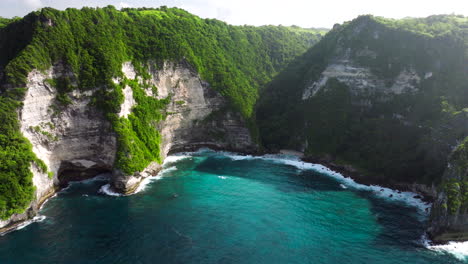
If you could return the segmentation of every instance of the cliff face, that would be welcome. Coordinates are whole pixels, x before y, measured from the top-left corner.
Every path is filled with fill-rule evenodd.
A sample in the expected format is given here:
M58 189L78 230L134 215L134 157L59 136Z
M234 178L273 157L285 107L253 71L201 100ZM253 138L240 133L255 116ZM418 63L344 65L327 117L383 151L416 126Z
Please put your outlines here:
M50 84L50 80L67 76L73 79L73 75L65 65L57 64L45 72L33 71L28 75L27 90L20 113L21 132L32 143L34 153L49 167L49 173L40 172L35 165L31 166L36 194L35 198L26 213L15 215L7 221L0 221L0 227L32 217L44 200L54 194L57 187L66 185L69 181L86 179L100 173L113 171L112 186L120 192L129 194L135 190L144 178L156 174L161 168L160 164L153 162L143 171L128 175L114 169L114 162L117 149L116 137L111 124L100 110L90 102L96 89L82 92L77 89L67 93L72 102L64 107L56 102L58 93L56 87ZM257 148L240 114L230 109L226 100L220 94L209 87L187 63L177 63L167 62L159 69L154 63L148 63L148 71L151 75L150 82L158 90L146 89L146 95L160 99L170 96L171 100L166 110L167 118L155 126L162 135L161 157L165 158L169 152L186 151L207 147L247 152L255 152ZM119 118L128 118L136 104L131 87L127 86L122 90L124 98L118 114ZM125 78L142 81L141 77L137 76L132 64L128 62L121 65ZM117 77L114 82L120 82Z
M35 214L35 212L42 203L46 199L55 193L55 189L60 185L66 185L69 181L85 179L107 171L111 171L114 162L116 147L116 139L110 124L103 115L102 112L91 106L90 101L93 91L80 92L76 90L69 94L72 102L66 106L60 106L56 101L57 89L48 82L52 79L67 76L72 76L71 71L61 64L57 64L44 72L32 71L28 76L28 80L26 85L27 91L23 101L23 106L19 113L22 134L32 143L34 153L47 165L49 173L42 173L35 165L30 165L33 173L33 183L36 188L35 199L26 213L14 216L9 220L0 222L0 226L4 226L12 222L25 219Z
M76 90L70 93L71 103L65 106L61 106L56 102L57 90L47 80L67 76L72 76L71 72L62 65L57 65L43 73L34 71L29 74L27 86L27 91L20 114L21 130L24 136L32 143L34 153L45 162L51 172L57 176L53 179L55 184L62 183L95 175L97 173L111 170L114 161L116 145L115 137L110 124L99 110L90 104L90 100L93 90L83 92ZM66 178L61 177L66 174Z
M432 208L431 221L429 231L433 239L438 242L457 241L464 241L468 240L468 207L468 138L466 138L454 151L451 155L447 168L444 173L442 183L439 187L439 192Z
M172 94L172 100L167 109L170 114L167 116L166 120L162 122L161 127L163 138L163 154L164 158L170 151L177 151L194 149L200 146L211 146L215 148L219 148L247 152L254 152L257 148L253 142L250 133L240 115L229 108L227 101L217 92L211 89L208 83L201 80L197 73L187 64L165 63L161 70L156 70L153 65L150 69L152 77L152 81L158 89L158 98L163 98Z
M255 152L257 148L241 115L230 108L227 101L217 92L211 89L208 83L203 81L192 67L185 62L179 63L165 62L159 69L154 62L149 62L147 71L150 75L149 82L156 87L158 91L150 89L145 90L146 95L160 99L170 97L171 101L165 110L167 114L166 118L156 126L162 137L161 155L164 159L169 152L188 151L202 147L247 152ZM113 187L122 193L130 193L136 189L140 181L150 175L155 175L160 169L160 165L154 162L142 172L138 172L133 175L127 175L118 172L114 172ZM130 63L125 63L122 68L127 79L136 79L142 82L142 78L138 76ZM124 89L125 99L121 107L122 111L132 102L131 94Z
M318 80L309 80L302 94L302 100L306 100L316 95L321 89L325 87L328 81L333 78L348 86L352 95L356 97L360 97L377 95L386 96L394 94L398 94L416 92L421 79L414 69L405 69L398 73L397 77L391 80L391 83L385 83L386 80L375 75L370 68L358 64L355 60L351 59L351 48L347 48L344 52L343 47L337 50L336 54L321 74ZM364 48L353 52L360 58L374 59L377 55L374 51ZM371 102L352 102L355 104L360 104L365 106ZM428 72L424 75L430 77L432 73Z

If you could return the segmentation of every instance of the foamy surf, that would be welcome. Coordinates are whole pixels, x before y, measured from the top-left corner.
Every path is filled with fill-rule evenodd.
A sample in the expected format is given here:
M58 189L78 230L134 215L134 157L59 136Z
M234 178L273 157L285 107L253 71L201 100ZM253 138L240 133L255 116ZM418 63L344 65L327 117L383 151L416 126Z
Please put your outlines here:
M425 202L418 198L414 197L419 195L412 192L402 192L388 188L376 185L366 185L357 183L351 178L345 176L322 165L304 162L300 160L297 156L281 154L269 154L261 156L242 155L234 153L224 152L217 152L233 160L259 159L293 166L301 170L312 170L323 174L333 178L340 182L340 187L351 188L351 189L368 191L373 193L377 197L393 201L403 202L406 204L417 208L424 217L428 216L430 212L431 204Z
M168 156L165 159L163 165L175 162L184 159L192 157L189 155L183 155L186 153L182 153L180 154L179 154Z
M100 174L96 176L85 180L77 181L72 181L68 182L68 186L65 186L67 187L61 189L58 193L64 193L68 192L72 185L77 184L89 184L98 181L108 181L109 177L109 174L107 173L103 174Z
M172 167L163 168L156 176L151 176L144 179L142 181L139 185L135 192L133 194L139 193L140 192L146 189L146 188L151 182L162 179L163 175L169 172L176 171L178 167L174 166L170 166ZM192 156L185 154L187 153L179 153L181 154L177 154L166 157L163 163L163 166L176 162L184 159L189 158Z
M134 194L138 193L146 189L146 188L151 182L162 179L161 173L162 174L166 172L163 170L155 176L148 177L142 180L138 187L135 191Z
M149 184L155 181L162 179L164 175L170 172L177 171L177 167L176 166L172 166L167 168L163 168L156 176L151 176L144 179L143 179L134 193L135 194L140 192L146 189ZM180 160L190 157L188 156L170 156L168 157L167 157L164 163L162 164L164 165ZM175 157L177 158L172 158Z
M464 242L449 242L448 244L442 245L431 245L431 241L428 238L426 234L424 234L421 239L422 243L426 248L437 252L450 254L461 260L468 260L468 241Z
M299 160L271 158L267 158L272 160L293 166L303 170L311 170L322 173L325 175L332 177L337 180L343 185L348 188L359 190L370 191L376 196L385 199L395 201L401 201L408 205L415 207L419 210L419 212L425 216L429 215L431 204L425 202L418 198L415 198L418 194L411 192L403 192L380 186L376 185L366 185L355 182L352 178L346 177L339 173L319 164L306 163Z
M439 245L429 246L428 248L435 251L444 252L449 253L453 255L457 258L461 260L468 260L468 242L449 242L448 244L444 245Z
M169 167L165 169L163 169L162 173L166 173L174 171L177 171L178 170L176 166L171 166L173 167Z
M159 180L163 178L164 174L177 170L177 167L173 166L170 167L166 168L165 168L160 171L156 176L152 176L144 178L140 183L135 191L131 195L144 191L150 183ZM123 194L112 191L110 184L106 184L101 187L99 191L100 193L105 194L111 196L130 196L128 195L123 195ZM175 161L183 159L189 157L187 156L182 157L180 156L176 156L182 158L174 158L176 159L171 158L167 163L175 162Z
M40 211L49 200L57 196L57 193L54 193L54 194L45 200L41 205L38 210Z
M111 186L110 184L106 184L104 185L99 189L99 193L105 194L111 196L123 196L122 194L112 191Z
M29 220L27 220L23 222L17 226L13 229L6 232L0 235L2 236L6 234L14 231L23 229L24 228L33 223L37 222L41 222L45 220L46 218L46 216L42 215L38 215Z

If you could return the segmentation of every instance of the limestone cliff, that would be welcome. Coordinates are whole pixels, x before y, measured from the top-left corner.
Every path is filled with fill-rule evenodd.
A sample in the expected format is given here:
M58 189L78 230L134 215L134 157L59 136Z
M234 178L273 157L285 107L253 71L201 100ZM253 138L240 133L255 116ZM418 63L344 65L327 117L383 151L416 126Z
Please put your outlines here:
M36 188L36 197L26 213L14 216L6 221L0 221L0 227L32 217L40 205L60 187L66 185L69 181L85 179L104 172L113 172L111 185L118 191L128 194L133 192L144 178L157 173L162 167L156 162L151 163L145 170L128 176L113 167L117 148L116 137L111 124L100 110L90 102L94 92L100 88L83 91L75 89L67 94L71 100L70 104L62 107L57 101L57 89L52 85L50 80L66 76L73 80L74 74L64 64L57 64L44 72L34 70L28 75L27 90L19 116L22 134L32 143L34 152L49 168L50 173L42 173L34 165L30 166L34 176L33 181ZM196 72L185 62L179 63L165 62L162 67L158 67L151 61L147 66L151 76L150 81L158 90L146 89L146 95L161 99L170 96L171 101L166 110L167 118L155 127L162 133L161 155L164 159L169 152L193 150L202 147L208 147L247 152L254 152L257 148L240 115L229 108L227 101L217 92L211 89L208 83L202 81ZM118 114L119 118L127 118L132 111L132 107L136 104L131 87L127 86L122 90L124 98ZM131 63L127 62L122 65L122 72L126 78L143 81L136 73ZM119 78L115 78L114 82L119 82Z
M156 86L157 92L150 89L145 90L146 95L161 99L170 96L171 101L166 110L168 117L157 126L162 135L161 155L164 159L168 153L173 152L194 150L201 147L247 152L255 152L257 148L240 114L230 109L226 100L217 92L211 89L208 83L203 81L192 67L185 62L178 63L166 62L159 68L155 62L148 62L147 69L150 76L150 84ZM161 167L153 163L145 170L129 176L115 171L113 181L113 187L122 193L131 193L142 179L150 175L154 175ZM131 64L125 63L122 70L127 78L140 80ZM126 97L121 109L124 109L130 99Z
M50 79L66 76L73 77L72 73L63 64L58 64L44 72L35 70L28 74L27 89L19 115L22 134L32 143L34 152L48 167L50 173L41 173L34 164L30 167L33 173L33 182L36 189L36 197L26 213L19 215L15 215L9 220L0 222L1 227L5 226L10 223L25 219L34 215L39 206L49 197L55 193L55 189L62 185L66 185L69 181L85 179L112 169L116 148L115 136L110 125L101 112L91 105L90 101L93 91L80 92L76 90L69 94L72 103L63 108L56 101L57 90L49 83Z
M330 79L334 78L348 86L352 94L356 96L369 96L381 93L383 95L401 94L403 93L416 92L421 79L413 68L405 69L398 73L396 78L387 81L391 81L389 86L386 80L375 75L369 67L364 67L351 58L351 48L347 48L345 52L337 51L335 56L329 63L325 69L320 75L319 80L309 80L307 85L304 90L302 96L302 100L306 100L314 96L324 87ZM369 49L366 48L355 51L358 57L365 57L374 58L378 55ZM431 76L429 71L425 76Z

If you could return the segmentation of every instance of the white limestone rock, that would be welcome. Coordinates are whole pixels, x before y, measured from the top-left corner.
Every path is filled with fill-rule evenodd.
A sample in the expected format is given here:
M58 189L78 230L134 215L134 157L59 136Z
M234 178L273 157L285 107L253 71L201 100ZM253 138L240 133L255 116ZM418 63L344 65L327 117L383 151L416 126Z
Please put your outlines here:
M133 97L133 92L131 88L127 85L122 91L124 95L124 101L121 106L121 109L118 115L120 116L118 117L124 117L126 118L131 113L131 109L136 105L136 102Z

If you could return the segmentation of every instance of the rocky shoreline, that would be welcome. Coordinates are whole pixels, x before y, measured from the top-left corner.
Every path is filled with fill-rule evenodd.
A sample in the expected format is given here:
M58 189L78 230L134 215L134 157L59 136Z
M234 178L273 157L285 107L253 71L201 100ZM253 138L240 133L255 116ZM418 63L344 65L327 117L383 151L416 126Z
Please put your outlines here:
M20 226L26 222L32 220L37 214L44 204L58 192L60 191L60 189L57 185L57 188L52 189L38 201L36 205L32 206L23 213L22 214L18 214L18 220L12 222L3 227L0 228L0 236L2 236L15 230Z
M317 158L315 157L305 156L300 159L305 162L323 165L324 166L356 181L357 183L369 186L371 185L375 185L392 189L398 191L405 191L412 192L416 193L418 197L414 197L420 199L425 202L429 203L433 203L435 201L436 197L435 189L426 186L422 184L415 184L396 182L390 182L387 180L380 178L368 177L359 172L359 170L350 165L340 165L335 163L331 160Z

